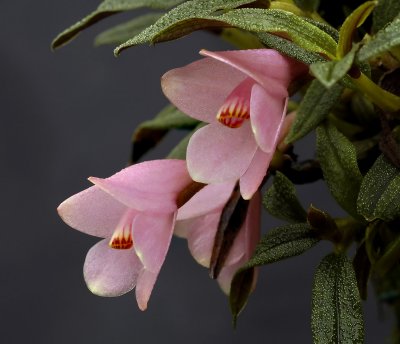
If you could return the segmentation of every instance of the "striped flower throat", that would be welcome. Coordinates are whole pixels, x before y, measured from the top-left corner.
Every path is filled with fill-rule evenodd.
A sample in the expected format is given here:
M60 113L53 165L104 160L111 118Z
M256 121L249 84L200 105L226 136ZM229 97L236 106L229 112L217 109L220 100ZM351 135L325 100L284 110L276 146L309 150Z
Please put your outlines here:
M237 128L241 127L244 122L250 118L250 99L252 86L256 83L252 78L247 78L239 84L228 96L219 110L216 117L219 122L224 125L231 128Z
M134 244L132 232L133 228L132 224L136 213L128 209L123 215L117 225L109 242L109 246L114 249L122 250L126 250L132 248Z

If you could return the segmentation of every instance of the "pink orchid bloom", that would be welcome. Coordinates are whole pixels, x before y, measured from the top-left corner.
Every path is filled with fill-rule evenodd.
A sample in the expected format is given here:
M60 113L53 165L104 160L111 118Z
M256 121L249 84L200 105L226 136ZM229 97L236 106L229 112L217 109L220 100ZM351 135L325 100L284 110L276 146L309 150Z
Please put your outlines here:
M59 206L58 211L62 219L71 227L94 236L105 238L90 249L86 257L84 265L84 277L88 287L93 293L102 296L117 296L127 293L136 286L136 297L139 308L145 310L156 280L167 253L174 227L177 210L176 202L179 193L192 182L184 162L180 160L156 160L145 162L128 167L106 179L94 178L88 178L95 185L67 199Z
M226 183L212 184L206 186L196 194L185 204L178 210L177 220L175 231L176 235L187 239L190 252L196 261L203 266L209 268L211 263L211 258L216 235L222 211L233 191L235 183L227 182ZM260 205L261 201L260 194L256 193L251 200L249 206L246 218L230 250L222 268L218 275L217 280L222 290L227 294L229 294L232 279L238 269L246 263L251 257L260 238ZM255 274L253 284L255 286L256 278Z
M281 132L285 118L289 84L296 76L306 71L305 65L282 55L275 50L265 49L213 52L203 50L199 53L207 57L181 68L174 69L166 73L162 79L162 90L171 102L186 114L209 124L199 130L192 136L187 149L187 163L189 172L193 180L208 184L240 180L240 188L243 198L250 199L262 182L279 141L283 138Z

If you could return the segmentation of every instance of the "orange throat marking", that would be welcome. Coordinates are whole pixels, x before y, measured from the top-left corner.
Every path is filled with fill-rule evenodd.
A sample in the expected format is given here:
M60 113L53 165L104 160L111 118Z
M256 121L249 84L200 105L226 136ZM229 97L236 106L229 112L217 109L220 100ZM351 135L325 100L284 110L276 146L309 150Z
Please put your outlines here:
M234 99L236 100L224 104L220 109L216 117L219 122L228 127L233 128L237 128L241 127L244 121L250 118L249 110L247 104L238 99Z
M118 228L114 233L109 243L109 246L114 249L124 250L132 248L134 243L133 241L132 232L130 226L127 224L121 228Z

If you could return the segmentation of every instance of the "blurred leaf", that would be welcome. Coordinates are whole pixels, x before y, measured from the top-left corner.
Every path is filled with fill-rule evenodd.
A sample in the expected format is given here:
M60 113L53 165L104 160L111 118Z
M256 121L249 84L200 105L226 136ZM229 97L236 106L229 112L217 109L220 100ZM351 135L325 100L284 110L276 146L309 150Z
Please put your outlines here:
M358 54L359 61L365 61L371 58L390 50L395 47L400 45L400 16L397 16L390 24L380 31L366 44L361 48Z
M245 306L252 287L242 281L249 279L246 275L250 274L249 270L257 266L266 265L288 258L299 255L312 248L319 240L315 238L314 234L310 226L305 223L288 225L276 228L268 232L261 240L257 246L254 254L247 264L240 269L233 278L231 286L230 303L234 323L236 323L237 316Z
M285 141L289 143L296 141L305 136L312 131L326 118L330 111L340 98L343 88L341 85L335 85L329 89L327 89L317 80L313 80L301 102L299 107L293 124Z
M391 242L385 250L382 255L374 265L373 267L374 271L378 273L381 276L385 276L394 266L399 264L400 258L400 235L398 235L396 239Z
M352 50L353 40L354 34L358 28L363 24L374 8L377 4L377 1L366 1L354 10L345 20L339 31L339 40L337 48L337 57L342 58Z
M266 33L259 33L258 36L261 42L268 47L277 50L283 54L296 59L308 65L316 62L325 61L325 59L316 53L310 52L300 47L296 44L288 40L272 34Z
M376 219L380 219L384 221L390 221L400 217L400 175L399 170L389 162L382 154L374 164L365 176L362 182L360 192L358 198L358 210L368 221L372 221Z
M315 275L312 296L312 317L311 322L314 344L325 344L330 343L345 344L360 344L364 343L364 328L362 308L355 275L352 264L345 255L330 254L323 259L318 267Z
M326 182L333 196L340 206L355 218L359 218L357 211L357 196L360 189L362 178L357 162L356 152L355 148L349 140L343 135L330 123L325 123L317 128L317 153Z
M306 222L307 218L307 214L301 205L297 197L295 187L286 176L278 171L275 176L272 186L267 191L264 196L263 201L264 206L270 214L280 219L295 223L302 222Z
M365 242L363 242L357 249L357 251L353 260L353 267L355 272L357 283L358 288L361 299L366 300L367 298L368 285L367 284L370 276L371 264L367 254Z
M91 13L58 35L52 42L52 48L55 49L69 42L80 32L105 18L117 13L136 9L146 7L157 9L167 9L180 3L184 0L104 0L95 11Z
M317 27L311 24L299 17L288 12L280 10L269 10L254 8L246 8L233 10L221 15L212 15L217 9L226 8L233 8L238 6L239 1L232 1L212 0L217 6L212 7L203 5L204 0L193 0L195 1L185 3L169 12L152 26L137 36L116 48L115 53L118 54L121 50L134 45L147 42L158 42L165 41L181 37L197 29L213 27L234 27L253 32L276 32L286 34L296 43L303 48L315 52L324 54L328 56L334 56L336 49L336 43L333 38Z
M254 0L191 0L183 3L170 11L163 16L155 23L139 34L128 40L115 49L114 53L117 55L123 50L131 46L148 42L153 43L175 39L183 36L201 28L212 27L223 27L222 23L215 23L211 20L201 19L220 10L232 9L239 6L254 2Z
M116 26L99 34L95 39L95 45L98 46L108 44L120 44L124 42L130 38L138 34L146 28L151 25L155 22L161 17L162 13L150 13L140 16L129 21Z
M328 213L317 208L310 204L307 214L307 221L314 231L317 237L320 239L330 240L334 242L338 233L338 229L336 224L332 217Z
M133 140L133 149L132 162L137 162L147 151L156 146L159 141L164 137L168 130L177 128L180 129L193 129L199 122L187 116L172 105L168 105L153 119L141 123L136 129L133 135L132 142Z
M294 0L295 4L304 11L313 12L317 10L320 2L320 0Z
M330 88L334 85L341 79L345 76L352 66L355 58L355 53L358 46L354 46L352 50L345 56L339 60L334 60L326 62L318 62L311 65L310 69L313 74L326 88Z
M400 1L396 0L379 0L378 4L375 9L373 13L373 23L372 28L375 33L382 29L396 17L400 12Z
M257 36L249 32L243 30L232 28L223 29L221 34L221 38L239 49L256 49L263 48L263 45L257 37Z

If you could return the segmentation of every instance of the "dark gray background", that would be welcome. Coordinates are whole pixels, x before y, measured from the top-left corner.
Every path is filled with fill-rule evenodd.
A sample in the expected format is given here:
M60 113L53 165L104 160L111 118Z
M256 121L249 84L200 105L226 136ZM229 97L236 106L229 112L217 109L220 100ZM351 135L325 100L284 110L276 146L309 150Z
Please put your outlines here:
M87 290L82 277L82 267L86 251L98 240L68 228L58 217L55 209L62 200L88 186L87 176L107 177L125 166L130 150L130 136L137 124L157 113L166 103L159 86L160 76L169 69L183 65L198 58L197 52L202 48L222 50L221 42L204 33L198 33L175 42L155 46L130 49L117 59L112 55L112 47L93 48L92 43L95 34L121 18L110 19L81 35L75 42L53 54L49 47L52 37L96 7L96 0L40 1L0 1L0 53L1 155L0 169L1 173L0 290L0 343L69 343L220 343L312 343L309 326L310 310L310 294L313 272L319 261L330 249L329 245L322 245L303 256L262 269L257 289L241 317L236 332L232 329L227 300L214 282L208 278L207 271L196 264L188 253L185 240L174 239L146 312L138 311L133 293L117 298L101 298L93 295ZM373 298L366 304L367 343L382 343L389 332L389 324L383 324L378 318L379 309ZM310 188L301 188L304 204L311 202L322 208L330 209L332 202L323 185L317 183ZM302 151L312 157L313 143L311 138L302 145ZM267 218L263 225L264 230L272 227L274 222ZM175 135L167 138L165 147L173 145ZM160 153L152 153L149 158L161 157Z

